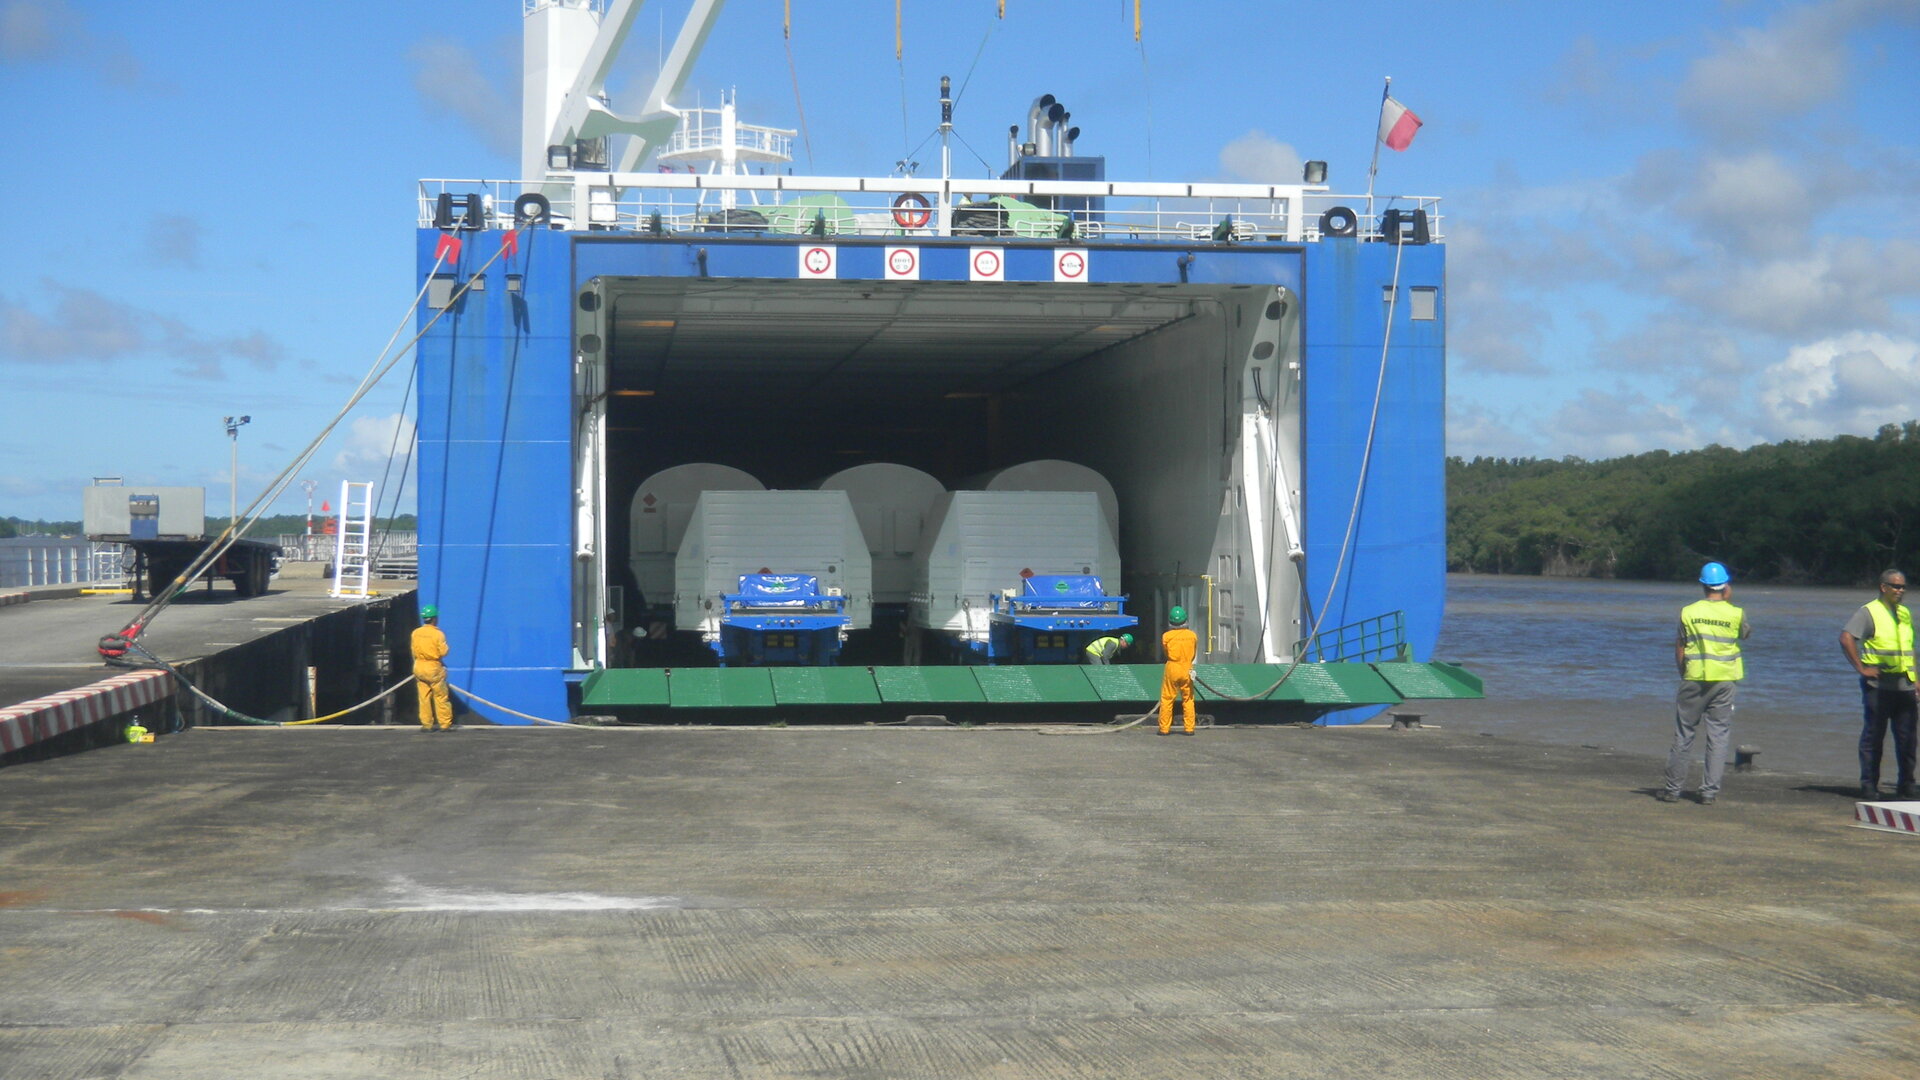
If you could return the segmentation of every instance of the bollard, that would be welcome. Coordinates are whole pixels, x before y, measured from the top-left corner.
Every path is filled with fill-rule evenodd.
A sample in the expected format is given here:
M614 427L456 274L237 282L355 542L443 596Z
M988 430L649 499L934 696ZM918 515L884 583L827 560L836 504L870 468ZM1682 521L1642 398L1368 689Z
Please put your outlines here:
M1391 727L1395 730L1414 730L1421 729L1424 714L1409 712L1396 712L1391 714Z
M1751 771L1754 765L1754 760L1761 751L1757 746L1742 744L1735 747L1735 759L1734 766L1737 771Z

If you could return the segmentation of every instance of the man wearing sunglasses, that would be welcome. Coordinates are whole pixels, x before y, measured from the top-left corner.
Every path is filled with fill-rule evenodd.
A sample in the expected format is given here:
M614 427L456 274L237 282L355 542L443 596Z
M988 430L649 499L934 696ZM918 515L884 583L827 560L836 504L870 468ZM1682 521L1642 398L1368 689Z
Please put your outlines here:
M1915 799L1916 711L1920 704L1920 690L1916 689L1915 637L1912 612L1903 602L1907 584L1904 573L1897 569L1888 569L1879 576L1879 597L1856 611L1839 636L1842 650L1860 677L1863 699L1863 730L1859 745L1861 799L1880 799L1879 783L1885 734L1891 727L1896 757L1896 798Z

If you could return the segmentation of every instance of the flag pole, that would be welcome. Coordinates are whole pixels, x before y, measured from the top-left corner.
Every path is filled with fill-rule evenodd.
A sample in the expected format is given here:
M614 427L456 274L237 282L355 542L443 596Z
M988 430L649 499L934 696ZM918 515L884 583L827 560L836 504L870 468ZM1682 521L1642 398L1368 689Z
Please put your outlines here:
M1380 108L1381 112L1376 115L1374 145L1368 175L1367 202L1367 220L1371 223L1374 219L1374 189L1381 141L1379 131L1380 117L1384 112L1385 105L1390 96L1391 78L1389 75L1385 80Z

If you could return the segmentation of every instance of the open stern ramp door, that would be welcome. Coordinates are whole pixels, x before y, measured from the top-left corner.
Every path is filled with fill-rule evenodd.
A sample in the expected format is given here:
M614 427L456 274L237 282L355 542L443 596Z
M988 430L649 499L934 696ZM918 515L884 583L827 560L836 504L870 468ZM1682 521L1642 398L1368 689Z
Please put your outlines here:
M1272 663L1292 656L1309 608L1330 627L1405 608L1413 655L1426 657L1436 636L1443 589L1440 433L1443 411L1438 328L1396 336L1381 382L1382 292L1395 272L1392 245L1079 245L1084 271L1071 281L1055 280L1056 244L997 242L998 280L973 280L978 244L927 242L915 250L916 280L889 279L886 243L840 240L829 254L835 277L810 276L805 237L684 237L541 230L501 263L421 342L426 384L421 406L423 505L473 509L457 529L425 523L421 576L447 607L464 590L483 624L468 635L477 694L546 716L566 708L562 672L633 666L637 630L622 613L645 547L656 564L666 537L636 535L634 502L649 476L692 462L724 466L776 491L803 491L852 466L883 462L921 471L952 490L969 478L1037 459L1079 463L1108 479L1117 503L1119 574L1093 572L1152 636L1174 604L1191 611L1207 662ZM1438 282L1438 245L1406 249L1403 280ZM883 546L929 556L924 536L858 543L864 556ZM1366 423L1377 385L1385 385L1380 421L1369 441ZM431 267L438 231L421 232L422 272ZM760 562L738 572L814 573ZM1362 476L1359 459L1370 441L1373 463ZM1082 570L1022 564L1036 573Z

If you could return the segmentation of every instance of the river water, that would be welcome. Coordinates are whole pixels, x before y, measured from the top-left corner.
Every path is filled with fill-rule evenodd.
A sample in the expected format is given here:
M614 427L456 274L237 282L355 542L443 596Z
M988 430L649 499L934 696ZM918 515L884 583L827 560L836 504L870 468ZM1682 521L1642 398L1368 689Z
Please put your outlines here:
M1677 683L1672 647L1680 608L1702 596L1696 585L1455 574L1448 576L1446 616L1433 658L1461 664L1485 681L1486 701L1426 704L1428 718L1455 731L1487 732L1664 757L1673 733L1673 701ZM1857 679L1838 646L1838 632L1854 610L1875 596L1872 590L1736 584L1732 602L1745 609L1754 634L1744 647L1746 677L1737 693L1732 743L1758 747L1757 766L1767 771L1804 773L1849 785L1856 783L1860 704ZM1888 744L1882 782L1893 781L1892 747ZM1696 761L1705 747L1696 741Z

